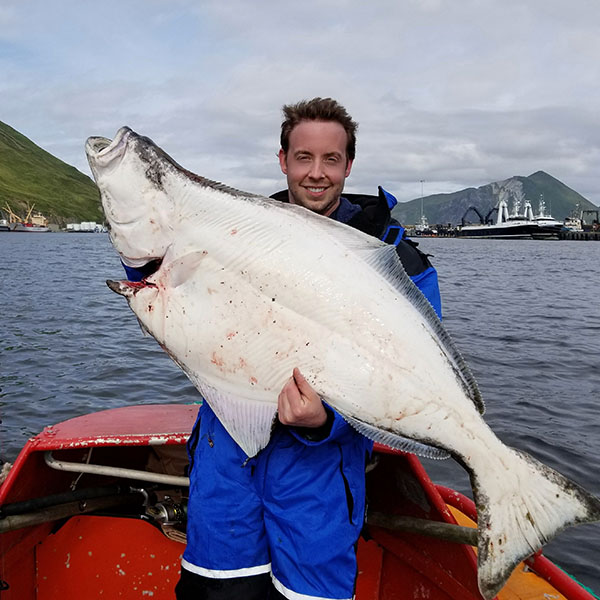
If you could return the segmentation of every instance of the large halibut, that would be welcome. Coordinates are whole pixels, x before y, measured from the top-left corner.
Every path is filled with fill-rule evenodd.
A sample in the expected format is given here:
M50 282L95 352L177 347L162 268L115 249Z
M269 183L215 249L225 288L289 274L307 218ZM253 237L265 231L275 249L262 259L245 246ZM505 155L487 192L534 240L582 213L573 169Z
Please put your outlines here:
M482 419L483 405L475 380L428 302L405 273L393 248L365 234L300 207L237 191L185 171L148 138L122 127L113 141L97 137L88 138L85 151L99 188L113 243L125 265L138 268L153 262L158 269L140 283L111 282L110 287L125 297L142 325L188 375L239 446L251 457L268 443L277 407L277 395L297 366L324 400L367 437L402 449L432 456L452 455L469 470L478 511L478 577L481 594L488 600L501 588L516 565L566 526L600 519L600 501L569 480L529 456L502 443Z

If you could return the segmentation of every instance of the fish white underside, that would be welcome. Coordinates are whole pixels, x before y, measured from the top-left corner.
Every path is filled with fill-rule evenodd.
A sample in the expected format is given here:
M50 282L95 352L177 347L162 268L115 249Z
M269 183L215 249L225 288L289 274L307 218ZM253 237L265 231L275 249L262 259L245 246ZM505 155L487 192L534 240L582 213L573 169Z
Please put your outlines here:
M284 205L281 209L265 203L258 216L255 200L227 209L227 198L216 197L210 202L221 209L212 220L205 212L197 220L187 215L158 272L148 280L158 287L141 290L129 302L147 330L164 346L196 384L232 436L250 456L268 442L279 392L297 365L326 402L346 416L390 433L422 440L432 437L430 427L437 417L463 419L465 412L473 413L475 423L481 422L453 357L453 350L444 346L437 334L440 327L434 312L398 264L394 248L324 218L307 219L308 211ZM393 280L382 278L381 273L390 263L398 265Z

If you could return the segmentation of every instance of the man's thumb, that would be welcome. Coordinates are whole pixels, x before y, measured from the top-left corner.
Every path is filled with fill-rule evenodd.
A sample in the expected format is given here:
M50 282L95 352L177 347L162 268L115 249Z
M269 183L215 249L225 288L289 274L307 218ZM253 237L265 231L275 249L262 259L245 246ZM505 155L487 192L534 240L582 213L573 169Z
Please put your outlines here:
M309 383L297 367L293 371L293 376L297 386L301 393L305 395L312 392L313 390Z

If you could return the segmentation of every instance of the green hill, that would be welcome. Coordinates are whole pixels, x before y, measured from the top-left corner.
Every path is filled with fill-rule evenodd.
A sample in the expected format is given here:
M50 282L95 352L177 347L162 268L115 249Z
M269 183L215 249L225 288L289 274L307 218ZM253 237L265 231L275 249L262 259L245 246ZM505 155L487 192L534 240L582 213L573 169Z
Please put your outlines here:
M477 188L470 188L447 194L438 194L412 200L408 202L400 203L393 209L393 216L404 224L411 225L419 222L421 215L421 207L430 224L446 224L459 225L465 216L469 222L478 222L477 214L469 208L474 207L484 218L497 203L501 191L508 192L510 198L520 195L531 203L534 214L538 214L540 197L543 196L547 214L551 213L553 217L561 221L576 210L594 210L598 208L584 197L555 178L541 170L527 177L515 176L503 181L491 183ZM511 210L513 199L508 203Z
M35 205L35 210L44 214L50 222L63 226L67 222L91 221L102 222L103 217L99 201L99 195L96 185L89 177L45 151L30 140L0 120L0 212L7 202L13 211L23 217L27 211L27 205Z

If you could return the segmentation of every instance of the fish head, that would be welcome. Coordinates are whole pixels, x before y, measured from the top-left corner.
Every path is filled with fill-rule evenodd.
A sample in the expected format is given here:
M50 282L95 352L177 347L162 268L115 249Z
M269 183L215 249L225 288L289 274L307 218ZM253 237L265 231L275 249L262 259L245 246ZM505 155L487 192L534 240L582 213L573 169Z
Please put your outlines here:
M152 261L161 261L174 238L171 225L176 201L165 190L169 176L180 167L165 153L148 138L139 135L127 127L121 127L113 140L102 137L88 137L85 148L90 167L101 195L103 209L108 223L111 240L125 265L139 269Z

